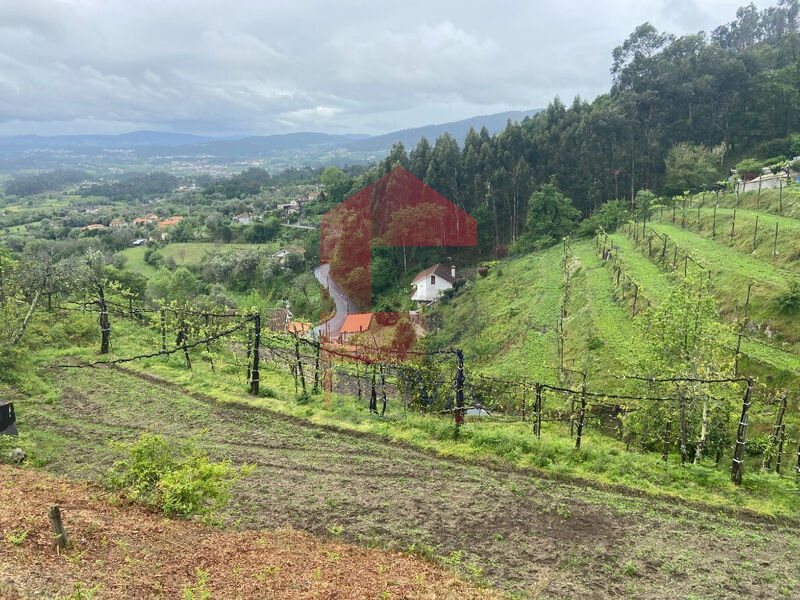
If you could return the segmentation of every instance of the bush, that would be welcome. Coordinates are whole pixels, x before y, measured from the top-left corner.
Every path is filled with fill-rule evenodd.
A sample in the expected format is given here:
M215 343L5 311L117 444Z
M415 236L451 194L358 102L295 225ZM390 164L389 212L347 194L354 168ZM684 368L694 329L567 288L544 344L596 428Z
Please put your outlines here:
M739 175L741 176L745 174L752 174L756 175L760 174L763 163L757 159L752 158L748 158L737 163L736 168Z
M153 434L143 434L136 443L117 445L129 455L125 459L114 462L106 477L107 485L113 489L123 490L130 499L161 508L165 514L187 516L197 514L208 518L229 501L229 487L235 480L251 471L247 465L236 470L229 461L213 462L190 441L178 445Z
M800 280L794 280L789 283L788 290L780 294L776 299L776 303L779 311L785 314L797 314L800 310Z

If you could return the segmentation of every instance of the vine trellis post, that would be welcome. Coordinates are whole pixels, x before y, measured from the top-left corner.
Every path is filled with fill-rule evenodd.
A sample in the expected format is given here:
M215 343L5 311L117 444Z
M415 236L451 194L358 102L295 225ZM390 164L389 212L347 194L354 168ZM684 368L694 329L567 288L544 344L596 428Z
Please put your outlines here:
M752 394L753 380L749 377L746 381L746 389L743 397L741 414L738 425L731 472L731 479L734 484L738 486L742 483L744 456L744 449L746 441L747 430L749 414L749 410L752 404Z
M260 366L259 363L261 336L261 318L260 313L256 313L253 318L253 331L254 335L253 342L253 362L251 371L250 388L250 393L258 397L259 393L260 374L259 370Z

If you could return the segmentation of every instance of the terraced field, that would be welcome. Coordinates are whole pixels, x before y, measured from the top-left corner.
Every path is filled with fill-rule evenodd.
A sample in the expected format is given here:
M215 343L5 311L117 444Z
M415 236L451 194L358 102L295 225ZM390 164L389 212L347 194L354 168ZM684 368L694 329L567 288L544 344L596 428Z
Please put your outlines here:
M793 558L797 549L796 524L775 522L682 503L624 489L597 487L498 465L478 464L450 460L375 436L343 431L239 403L222 404L164 381L111 368L61 370L57 379L58 399L18 399L19 424L35 438L47 471L80 479L98 479L117 455L110 442L132 440L145 430L176 440L195 435L214 458L255 465L253 473L236 483L233 503L224 515L227 526L260 529L290 527L347 541L434 556L478 584L489 583L530 598L784 598L800 594L800 578ZM15 550L4 540L0 552Z

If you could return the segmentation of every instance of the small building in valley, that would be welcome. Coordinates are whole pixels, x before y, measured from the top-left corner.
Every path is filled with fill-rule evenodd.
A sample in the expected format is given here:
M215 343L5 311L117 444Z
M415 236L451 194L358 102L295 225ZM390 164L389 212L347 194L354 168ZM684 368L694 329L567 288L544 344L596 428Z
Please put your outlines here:
M339 343L344 343L348 341L354 336L369 330L373 323L374 313L357 313L347 315L347 316L339 331L338 338Z
M419 273L412 282L413 290L410 300L423 304L429 304L436 301L439 296L445 291L451 289L456 280L456 272L455 265L451 265L449 269L441 263L438 263Z

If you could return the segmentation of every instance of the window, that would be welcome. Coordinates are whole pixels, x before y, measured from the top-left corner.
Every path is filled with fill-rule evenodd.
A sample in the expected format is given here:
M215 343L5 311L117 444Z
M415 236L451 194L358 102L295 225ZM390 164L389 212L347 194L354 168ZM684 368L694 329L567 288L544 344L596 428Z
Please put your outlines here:
M436 279L435 275L431 275L430 280L431 285L435 285L436 281Z

